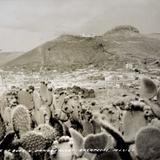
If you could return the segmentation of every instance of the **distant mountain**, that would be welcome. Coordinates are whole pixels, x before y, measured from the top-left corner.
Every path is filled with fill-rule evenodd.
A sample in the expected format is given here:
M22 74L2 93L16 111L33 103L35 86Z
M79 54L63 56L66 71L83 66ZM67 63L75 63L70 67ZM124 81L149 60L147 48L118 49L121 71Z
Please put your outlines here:
M63 35L56 39L52 41L47 42L28 52L5 64L3 68L8 68L19 67L27 69L32 69L37 70L42 66L48 69L55 69L66 70L70 69L81 68L91 65L97 67L110 69L111 68L119 68L124 67L126 63L143 64L147 60L154 60L160 58L160 40L152 37L148 35L141 34L137 29L131 26L119 26L109 31L102 35L93 37L88 37L73 35Z
M23 52L0 52L0 66L4 65L5 64L10 61L11 61L16 58L23 54Z

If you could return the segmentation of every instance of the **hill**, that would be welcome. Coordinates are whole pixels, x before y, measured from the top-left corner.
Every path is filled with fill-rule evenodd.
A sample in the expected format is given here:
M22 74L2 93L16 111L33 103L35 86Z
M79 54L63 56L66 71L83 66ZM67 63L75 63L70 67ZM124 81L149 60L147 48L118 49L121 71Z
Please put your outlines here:
M160 54L160 40L156 38L146 35L139 33L138 29L131 26L119 26L109 31L102 35L93 37L87 37L75 35L63 35L52 41L47 42L39 46L19 57L7 63L2 67L7 68L19 67L23 68L37 70L42 66L48 69L54 69L65 70L79 68L83 68L90 65L97 67L111 69L115 69L120 67L124 67L126 63L133 63L141 65L146 61L153 61L159 58Z
M4 65L5 64L10 61L11 61L16 58L23 54L22 52L0 52L0 66Z
M160 33L152 33L147 35L150 36L152 38L156 38L160 40Z

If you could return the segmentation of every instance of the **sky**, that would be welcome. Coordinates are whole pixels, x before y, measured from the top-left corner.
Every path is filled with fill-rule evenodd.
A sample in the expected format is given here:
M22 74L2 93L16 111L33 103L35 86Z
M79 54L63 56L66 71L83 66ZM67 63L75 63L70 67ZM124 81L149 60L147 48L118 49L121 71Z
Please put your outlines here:
M52 40L62 34L82 34L93 35L102 34L109 30L118 25L132 25L136 27L143 33L151 33L160 32L160 0L0 0L0 48L4 51L28 51L41 44L47 41Z

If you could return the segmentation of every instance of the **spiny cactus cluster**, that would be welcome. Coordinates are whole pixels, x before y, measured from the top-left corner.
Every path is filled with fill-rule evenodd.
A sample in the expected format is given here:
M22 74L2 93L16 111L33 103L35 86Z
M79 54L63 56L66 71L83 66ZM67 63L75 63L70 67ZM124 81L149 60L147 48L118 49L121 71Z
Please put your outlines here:
M159 148L160 130L160 122L159 118L160 114L160 90L157 85L150 79L146 78L142 80L140 93L137 93L135 97L125 102L120 102L105 106L95 111L93 106L97 103L87 101L84 90L79 87L75 87L64 90L65 89L56 90L49 88L47 82L42 82L39 90L34 88L33 86L30 86L25 89L14 88L14 94L6 94L7 103L1 103L6 105L1 107L0 122L0 157L2 160L6 158L16 160L37 160L35 159L46 160L99 160L157 160L160 156ZM16 103L10 103L14 97L16 97ZM13 152L13 150L17 150L22 152ZM12 126L9 131L8 126Z
M22 137L19 142L21 147L25 149L27 151L32 153L33 155L35 152L36 150L37 152L42 150L48 147L46 146L50 144L47 143L47 141L43 135L43 134L37 132L31 131L29 132L28 132L24 135Z
M38 133L40 133L44 136L46 140L50 141L51 144L57 137L57 134L56 129L52 127L48 124L42 124L38 126L33 130L36 131Z
M4 117L0 116L0 127L1 131L0 137L2 152L2 157L14 157L14 159L25 159L25 157L32 158L43 157L47 156L41 152L44 149L48 149L57 139L61 147L63 146L62 143L61 136L69 134L70 135L68 128L72 126L78 129L81 124L82 118L81 113L82 115L82 104L80 104L80 99L77 93L70 96L69 94L58 93L58 101L54 101L55 94L52 89L48 88L48 84L42 81L39 91L35 90L33 86L30 86L25 89L22 89L14 87L3 97L7 103L1 103L6 105L1 106L1 112ZM11 139L10 135L6 129L7 126L11 126L11 130L12 130L14 134ZM23 152L17 153L13 153L5 149L14 149L23 150ZM34 154L35 149L40 151L40 154ZM67 123L65 123L65 117L67 117ZM15 101L15 103L12 103L13 98ZM7 140L10 137L10 140L8 143ZM57 112L58 109L61 112Z

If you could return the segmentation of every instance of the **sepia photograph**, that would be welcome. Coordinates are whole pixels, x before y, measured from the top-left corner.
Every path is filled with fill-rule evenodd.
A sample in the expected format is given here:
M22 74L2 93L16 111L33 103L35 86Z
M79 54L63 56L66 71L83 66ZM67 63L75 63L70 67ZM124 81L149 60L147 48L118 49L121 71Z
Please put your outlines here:
M0 0L0 160L160 160L160 0Z

